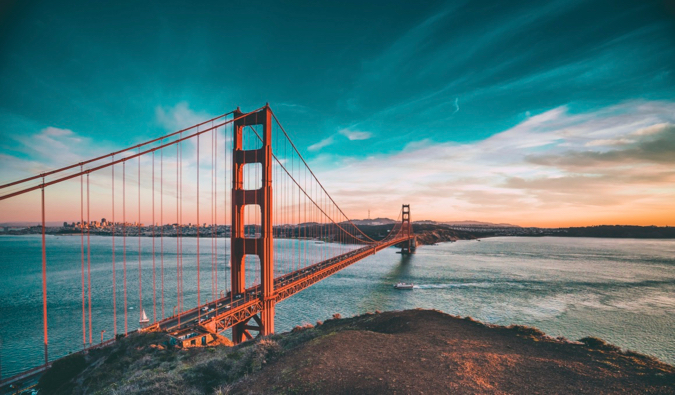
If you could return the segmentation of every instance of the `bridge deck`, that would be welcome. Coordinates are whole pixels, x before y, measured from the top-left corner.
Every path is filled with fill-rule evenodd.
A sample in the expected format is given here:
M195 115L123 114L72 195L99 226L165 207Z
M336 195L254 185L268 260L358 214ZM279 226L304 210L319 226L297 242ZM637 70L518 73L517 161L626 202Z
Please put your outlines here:
M221 332L239 323L247 320L264 309L260 286L258 285L246 289L244 293L236 295L227 294L222 298L209 302L180 314L160 321L142 330L145 331L162 330L173 332L199 325L211 332ZM277 303L291 296L333 274L385 248L407 241L415 236L406 236L384 241L374 245L369 245L334 257L295 271L274 279L275 289L274 298Z

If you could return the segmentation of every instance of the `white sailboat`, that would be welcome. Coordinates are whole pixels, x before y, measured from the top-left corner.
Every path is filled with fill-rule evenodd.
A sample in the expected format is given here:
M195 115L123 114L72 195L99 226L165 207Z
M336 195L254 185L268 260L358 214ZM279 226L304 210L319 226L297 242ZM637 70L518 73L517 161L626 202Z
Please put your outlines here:
M143 308L142 312L141 317L139 321L140 324L144 324L149 323L149 320Z

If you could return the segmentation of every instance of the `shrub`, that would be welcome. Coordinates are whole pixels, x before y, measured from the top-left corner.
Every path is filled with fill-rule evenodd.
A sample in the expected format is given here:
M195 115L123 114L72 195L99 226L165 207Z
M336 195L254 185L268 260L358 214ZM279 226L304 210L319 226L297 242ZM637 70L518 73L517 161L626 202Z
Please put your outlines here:
M234 360L238 360L242 357L242 353L238 351L234 351L227 354L227 357Z
M255 345L255 352L257 357L263 359L269 356L273 356L281 352L282 348L276 341L269 339L262 339Z
M341 319L342 317L340 313L334 313L332 317L334 319Z
M545 333L538 329L537 328L520 325L511 325L506 328L516 332L519 334L527 336L537 337L541 337L545 336Z
M39 380L37 387L41 393L70 393L72 385L68 385L69 382L86 368L87 364L84 355L77 353L55 361L51 367L43 374Z
M291 332L294 333L296 333L302 331L306 329L310 329L314 327L312 324L308 323L304 323L304 324L300 326L300 325L294 327Z
M583 343L588 347L592 349L611 350L618 351L621 349L618 347L607 343L603 340L595 337L586 337L578 340Z
M229 394L232 389L232 386L230 385L222 385L220 386L214 390L214 395L225 395Z

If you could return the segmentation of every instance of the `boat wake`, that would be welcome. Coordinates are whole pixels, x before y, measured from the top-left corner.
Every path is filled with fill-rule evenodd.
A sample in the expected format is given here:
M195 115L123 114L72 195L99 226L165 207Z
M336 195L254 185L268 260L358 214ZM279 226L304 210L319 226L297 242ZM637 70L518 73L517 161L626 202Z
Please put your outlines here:
M468 282L466 283L460 283L438 284L416 285L415 284L414 289L442 289L463 288L467 287L480 288L489 288L498 285L508 284L509 285L517 285L513 283L506 283L484 282Z

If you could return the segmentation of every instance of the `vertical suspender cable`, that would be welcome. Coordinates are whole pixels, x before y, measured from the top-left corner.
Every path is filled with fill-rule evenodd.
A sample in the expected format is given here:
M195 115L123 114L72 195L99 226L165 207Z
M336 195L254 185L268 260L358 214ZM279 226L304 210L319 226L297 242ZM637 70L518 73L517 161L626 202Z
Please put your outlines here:
M163 148L160 151L160 225L161 223L160 232L160 243L161 279L161 316L163 320L165 316L164 309L164 249L163 245L164 239L163 231L164 229L163 214ZM163 141L159 145L163 145Z
M229 193L230 195L232 186L227 183L228 167L228 153L229 151L227 133L228 135L227 127L224 127L224 176L224 198L223 196L224 208L223 212L224 218L224 224L226 231L228 228L228 224L229 224L230 236L232 231L232 223L228 223L227 216L228 211L227 197ZM226 274L225 283L226 292L231 285L228 281L231 275L231 266L229 271L230 276L228 276L228 256L232 257L228 253L227 237L226 236L223 245L224 243L224 252L223 256L224 260L224 273ZM232 302L232 293L230 289L230 306ZM227 232L223 235L227 236Z
M138 222L137 226L138 230L138 267L139 299L139 321L143 318L142 316L144 312L143 308L142 297L142 283L141 248L141 185L141 156L139 155L138 158L138 178L137 182L138 202ZM139 146L139 154L140 154L141 151Z
M303 247L303 268L307 267L308 259L307 255L308 245L307 240L309 236L309 227L304 225L303 230L303 240L304 238ZM303 205L303 223L309 223L308 212L308 200L306 194L302 199ZM308 191L307 184L306 171L303 166L304 177L304 181L302 191Z
M181 233L179 238L180 242L180 277L179 275L180 283L180 304L179 311L182 312L184 305L184 295L183 266L183 249L182 228ZM182 143L183 142L179 143L180 147L180 166L179 170L180 174L180 178L179 182L180 188L180 198L179 202L180 210L180 220L181 228L183 225L182 216L183 212L182 207L183 209L183 182L183 171L182 160L183 156ZM180 315L179 317L179 324L180 322Z
M180 279L181 283L180 292L180 301L181 305L180 310L183 311L184 307L184 288L185 284L184 277L184 270L183 263L184 257L182 253L183 251L184 243L182 230L181 229L180 249L181 253L180 258ZM183 199L184 195L183 184L183 167L182 163L183 155L182 143L181 142L180 153L180 159L181 163L180 170L180 220L183 225L183 206L184 202Z
M213 288L212 299L215 300L218 292L217 275L217 129L212 131L212 176L213 182L212 205L212 278ZM213 121L212 123L212 129L213 127Z
M215 300L214 289L214 271L213 273L214 265L213 261L214 257L214 240L213 236L214 224L214 199L213 201L214 193L214 151L213 153L214 145L214 132L215 131L211 130L211 174L210 185L211 189L210 212L211 239L211 251L210 255L211 261L211 300Z
M116 225L115 218L115 191L114 193L115 180L114 171L115 167L113 164L112 169L112 224L111 228L112 242L112 271L113 305L113 323L114 333L113 337L117 335L117 329L116 306L116 288L115 247L115 229ZM114 163L114 154L111 159Z
M253 217L253 235L256 254L258 253L258 239L257 235L258 231L258 214L262 209L261 202L256 200L257 205L253 206L254 210ZM260 280L259 273L262 268L263 262L260 256L261 255L257 255L258 259L258 263L254 266L255 274L253 283L254 287ZM257 169L260 168L262 171L262 165L260 166L254 166L253 171L253 180L255 180L253 186L257 186L258 180L258 173ZM260 160L258 157L258 150L254 148L255 158L254 160L256 164ZM254 147L258 145L254 141ZM261 174L260 180L262 180L262 172ZM257 121L257 112L256 114L256 123Z
M300 258L301 260L300 239L300 226L301 222L302 222L300 217L301 215L301 199L300 192L298 189L298 207L297 205L298 211L297 232L296 247L297 245L296 251L297 249L297 267L294 269L296 270L300 269L301 265ZM298 173L299 175L299 171L298 169Z
M125 160L123 163L123 263L124 295L124 315L125 337L128 333L128 317L127 284L127 277L126 246L126 204L126 162Z
M179 213L179 144L176 144L176 277L177 285L176 289L177 301L177 307L180 307L180 261L179 240L180 226L181 228ZM175 307L174 310L175 313Z
M152 259L153 281L153 322L157 322L156 301L156 268L155 245L155 153L153 150L152 157Z
M81 200L81 219L80 223L81 235L81 285L82 293L81 291L82 307L82 320L83 342L83 349L86 348L86 306L85 302L84 261L84 185L83 176L81 173L80 178ZM81 167L80 171L82 174L82 166Z
M200 299L200 223L199 225L200 217L200 191L199 187L200 165L200 137L201 136L197 135L197 156L196 160L197 174L196 186L197 204L197 210L196 214L197 222L196 226L197 244L197 254L196 252L197 260L197 306L201 306ZM198 311L198 315L201 316L201 307Z
M231 168L228 172L228 154L230 151L228 144L227 131L227 127L225 128L224 149L224 184L225 188L224 199L224 224L226 227L229 223L230 236L232 231L232 223L227 220L228 211L232 211L228 207L228 196L229 194L231 199L232 181L228 184L227 180L228 175L231 171ZM225 280L225 285L226 289L230 288L230 304L232 303L231 274L231 256L228 252L227 238L224 239L224 262L225 268L224 272L228 275ZM230 258L230 271L227 270L228 260L228 255Z
M289 252L290 242L288 232L290 224L289 217L288 179L285 175L283 178L283 192L282 203L285 209L284 212L283 219L285 234L286 241L283 253L284 263L284 272L289 271L288 267L289 257ZM288 163L287 149L287 145L284 140L284 163Z
M45 365L48 365L48 332L47 309L47 293L46 262L46 240L45 236L46 232L45 209L45 185L44 176L42 180L41 197L42 237L42 282L43 304L43 321L44 343L44 353Z
M89 341L90 347L92 344L92 325L91 302L91 273L90 232L90 226L91 222L90 217L90 192L89 171L87 174L87 278L88 300L89 327Z

